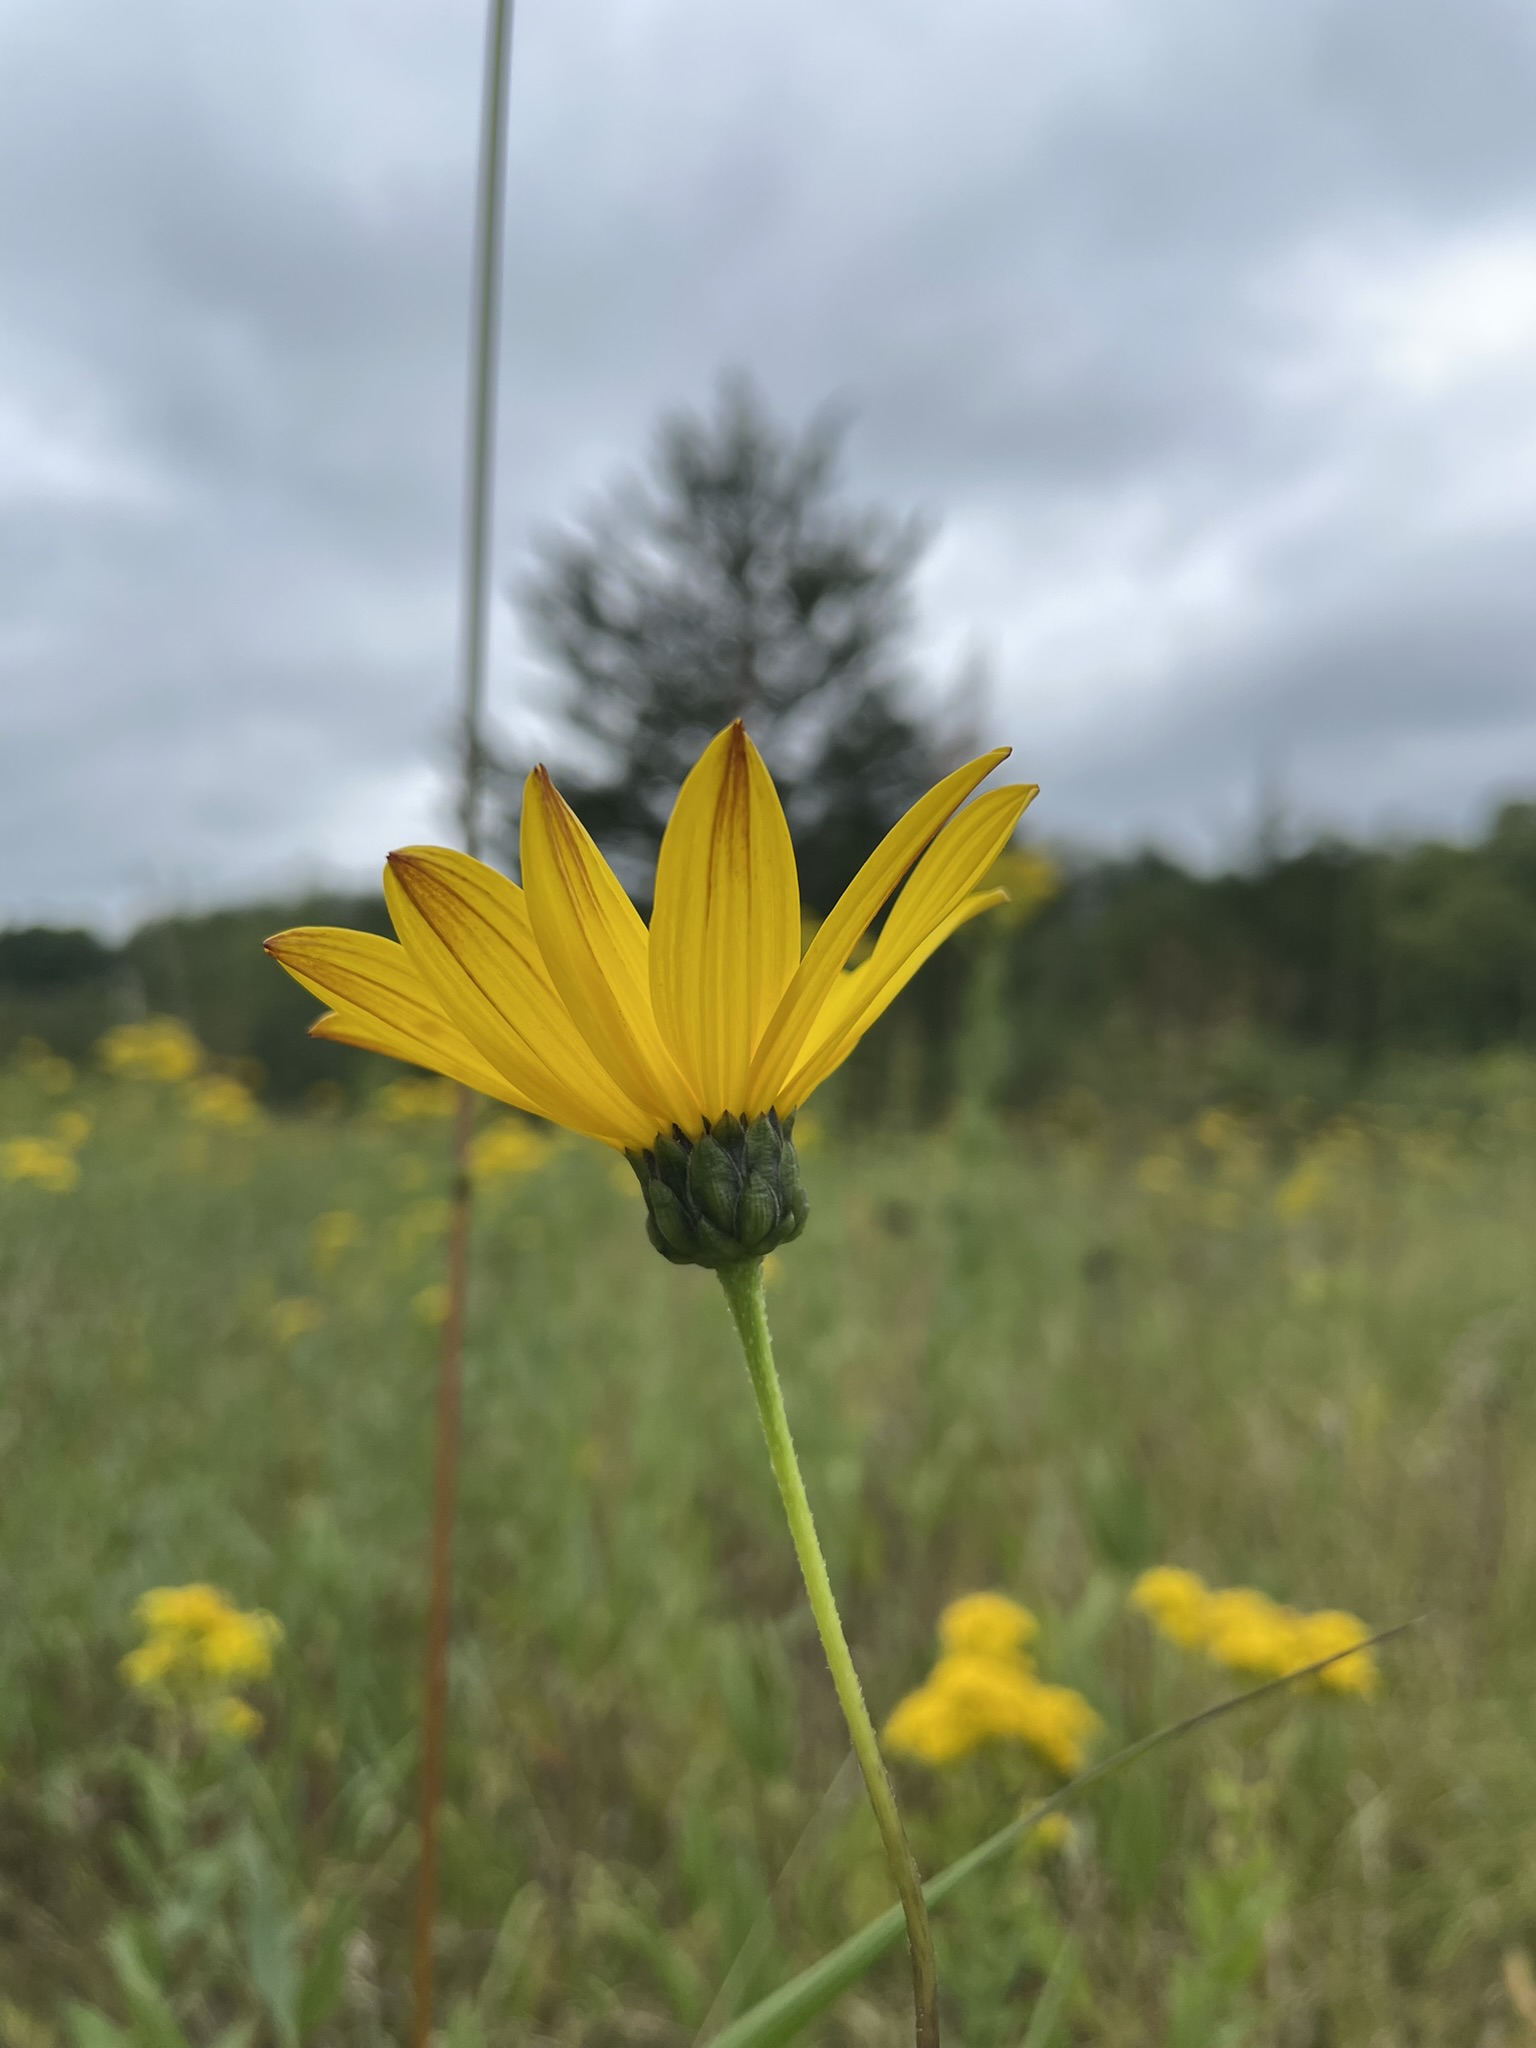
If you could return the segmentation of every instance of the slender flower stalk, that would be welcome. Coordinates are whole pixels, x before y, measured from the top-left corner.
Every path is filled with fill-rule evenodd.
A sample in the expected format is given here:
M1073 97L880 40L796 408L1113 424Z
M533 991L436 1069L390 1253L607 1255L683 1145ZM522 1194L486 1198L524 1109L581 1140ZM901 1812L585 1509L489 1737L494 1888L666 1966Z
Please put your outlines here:
M477 187L467 420L463 584L460 630L461 731L460 826L467 857L477 855L485 749L482 732L496 429L508 84L513 0L488 0ZM413 1931L412 2048L426 2048L433 2033L439 1832L448 1700L448 1659L452 1597L452 1547L457 1498L463 1342L468 1289L472 1188L469 1166L474 1117L474 1091L461 1083L454 1117L446 1283L447 1311L442 1330L437 1389L419 1790L420 1846Z
M446 1313L441 1333L434 1428L433 1488L429 1546L429 1598L424 1653L419 1800L420 1839L412 1944L413 2048L426 2048L431 2038L435 1998L435 1935L439 1878L439 1830L448 1706L448 1659L452 1602L452 1549L457 1500L461 1425L462 1358L468 1285L472 1187L468 1164L474 1113L474 1093L462 1087L457 1091L452 1146L453 1167L447 1239Z
M301 927L267 940L267 949L303 986L332 1005L311 1032L428 1067L524 1112L596 1139L628 1157L645 1197L649 1241L669 1261L717 1270L736 1320L816 1620L909 1924L920 2048L937 2048L933 1961L917 1877L840 1624L784 1417L762 1307L760 1257L803 1232L809 1208L793 1143L794 1112L837 1067L939 945L973 917L1008 899L984 881L1036 790L1028 784L973 794L1008 750L990 752L947 775L887 833L801 955L801 904L788 824L767 769L738 720L710 743L683 784L660 847L650 929L542 767L528 777L521 826L522 887L465 854L425 846L390 855L383 884L400 944L369 933ZM866 959L848 964L880 913L887 913Z
M767 1316L761 1261L753 1259L721 1268L720 1279L744 1354L768 1450L816 1625L903 1910L910 1952L917 2048L936 2048L939 2040L936 1963L920 1872L907 1838L844 1632L794 1447L774 1360Z

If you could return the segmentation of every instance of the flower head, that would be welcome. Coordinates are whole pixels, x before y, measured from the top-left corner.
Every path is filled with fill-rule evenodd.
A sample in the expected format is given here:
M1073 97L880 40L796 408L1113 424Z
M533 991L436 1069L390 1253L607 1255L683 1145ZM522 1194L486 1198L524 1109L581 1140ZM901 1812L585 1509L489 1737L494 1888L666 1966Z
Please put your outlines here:
M145 1639L122 1659L119 1672L130 1687L149 1696L161 1710L185 1715L209 1733L246 1741L261 1730L261 1715L230 1689L270 1674L274 1647L283 1632L274 1617L260 1610L239 1610L215 1586L199 1583L150 1589L136 1602L135 1615L145 1632Z
M994 1740L1023 1743L1065 1776L1080 1768L1087 1745L1103 1724L1088 1702L1073 1689L1040 1682L1023 1660L968 1653L942 1655L924 1685L898 1703L884 1729L887 1746L933 1765L948 1764Z
M1201 1648L1207 1639L1210 1590L1196 1573L1176 1566L1157 1566L1141 1573L1130 1592L1130 1604L1148 1615L1164 1636L1183 1649Z
M98 1043L97 1052L104 1067L111 1073L125 1078L169 1082L183 1081L196 1074L202 1062L202 1051L195 1037L178 1018L156 1015L136 1022L121 1024L108 1031Z
M1131 1589L1129 1604L1148 1615L1161 1634L1181 1649L1203 1652L1212 1661L1239 1675L1259 1679L1289 1676L1329 1657L1337 1658L1311 1682L1321 1689L1371 1698L1380 1686L1380 1670L1373 1652L1363 1647L1356 1656L1340 1654L1366 1643L1370 1632L1358 1617L1340 1610L1298 1611L1249 1586L1211 1590L1199 1576L1176 1566L1159 1566L1142 1573Z
M187 1089L186 1104L188 1114L197 1121L233 1127L247 1126L259 1119L260 1111L256 1099L248 1087L237 1078L227 1075L206 1075L192 1081Z
M0 1178L10 1181L30 1180L55 1193L65 1193L76 1187L81 1171L72 1151L64 1142L56 1139L29 1136L11 1139L0 1144Z
M738 721L711 742L683 784L661 844L649 930L595 845L541 768L527 779L521 829L522 888L464 854L418 846L390 855L384 885L399 944L365 933L305 927L270 938L266 947L306 988L333 1005L313 1033L404 1059L629 1154L655 1183L658 1137L693 1149L728 1119L746 1135L771 1115L779 1127L848 1054L932 952L959 926L1006 895L980 886L1035 790L1021 785L965 801L1007 752L989 753L945 778L891 829L801 954L801 904L787 821L767 769ZM744 1228L761 1225L767 1196L748 1177L773 1173L729 1141L737 1205L747 1202ZM777 1223L751 1241L757 1251L782 1238L794 1192L774 1183ZM849 967L856 948L904 877L908 877L866 959ZM690 1229L700 1213L718 1230L707 1203L683 1188ZM725 1169L712 1157L701 1171L724 1201Z
M995 1592L982 1591L961 1596L949 1604L940 1615L937 1632L945 1652L1003 1658L1018 1654L1038 1634L1038 1624L1033 1614L1012 1599Z
M1023 1647L1038 1634L1038 1623L1030 1611L1001 1593L983 1591L962 1596L945 1607L939 1619L940 1654L924 1684L901 1700L888 1719L883 1733L887 1747L933 1766L946 1765L994 1741L1023 1743L1064 1776L1079 1770L1088 1745L1103 1724L1080 1693L1040 1681Z
M1339 1610L1321 1610L1301 1617L1296 1648L1298 1666L1314 1663L1365 1642L1370 1632L1358 1617ZM1317 1686L1333 1691L1369 1699L1379 1691L1381 1680L1380 1668L1373 1651L1364 1648L1358 1654L1343 1656L1316 1675Z

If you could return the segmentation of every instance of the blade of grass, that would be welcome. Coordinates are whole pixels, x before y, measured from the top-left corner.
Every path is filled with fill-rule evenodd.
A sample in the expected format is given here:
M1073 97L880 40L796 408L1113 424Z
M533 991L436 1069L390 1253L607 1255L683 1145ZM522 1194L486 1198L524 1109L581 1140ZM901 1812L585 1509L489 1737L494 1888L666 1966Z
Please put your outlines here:
M822 1844L830 1828L846 1814L862 1786L855 1757L850 1753L844 1760L792 1850L728 1970L711 2005L695 2035L693 2048L700 2048L733 2012L743 1987L765 1952L779 1903Z
M1021 2048L1048 2048L1077 1980L1081 1945L1077 1935L1067 1934L1037 1999Z
M937 1907L972 1876L1001 1858L1048 1815L1064 1809L1085 1791L1167 1744L1257 1701L1311 1678L1346 1656L1373 1649L1418 1625L1417 1620L1399 1623L1346 1650L1228 1698L1135 1741L1076 1778L983 1841L927 1882L923 1893L930 1907ZM714 2036L708 2048L780 2048L834 2003L900 1938L905 1923L899 1907L893 1907Z

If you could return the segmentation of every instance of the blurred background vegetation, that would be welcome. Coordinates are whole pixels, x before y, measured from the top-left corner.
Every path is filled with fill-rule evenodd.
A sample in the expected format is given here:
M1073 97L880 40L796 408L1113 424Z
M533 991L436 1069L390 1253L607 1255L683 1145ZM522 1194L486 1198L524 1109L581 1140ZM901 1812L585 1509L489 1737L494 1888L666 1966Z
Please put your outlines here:
M1298 1099L1267 1115L1214 1106L1165 1124L1077 1093L1049 1109L916 1131L801 1132L812 1225L769 1274L787 1397L859 1666L879 1718L928 1673L944 1603L978 1587L1003 1590L1038 1615L1041 1676L1079 1691L1104 1723L1098 1755L1242 1683L1158 1638L1127 1598L1142 1568L1170 1562L1301 1607L1424 1624L1385 1652L1375 1697L1300 1693L1209 1728L1086 1796L1067 1830L1023 1848L948 1904L938 1924L951 2037L971 2048L1205 2048L1466 2041L1519 2048L1536 2005L1536 1718L1536 1375L1536 1060L1508 1052L1436 1065L1347 1115ZM174 1028L154 1023L82 1069L34 1054L0 1069L0 1556L0 2042L7 2048L380 2048L405 2036L425 1518L451 1089L396 1079L356 1112L324 1096L301 1112L267 1112ZM479 1137L440 1965L451 2048L680 2048L884 1908L888 1879L856 1785L717 1287L654 1256L627 1166L486 1106ZM939 1770L897 1761L920 1857L935 1870L1057 1781L1024 1747L1002 1743ZM206 1693L144 1684L143 1594L202 1582L223 1589L242 1622ZM911 2019L897 1954L806 2038L824 2048L900 2048Z

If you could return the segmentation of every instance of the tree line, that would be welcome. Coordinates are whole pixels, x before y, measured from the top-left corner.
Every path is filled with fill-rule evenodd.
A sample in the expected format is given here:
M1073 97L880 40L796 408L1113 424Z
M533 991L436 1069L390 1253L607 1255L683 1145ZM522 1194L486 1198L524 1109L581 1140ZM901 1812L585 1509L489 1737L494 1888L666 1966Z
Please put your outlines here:
M785 798L808 911L824 914L881 834L975 740L923 696L906 654L912 579L926 537L917 523L846 502L837 477L842 421L826 412L798 432L778 424L748 382L724 382L712 411L664 417L646 470L618 482L577 521L545 535L514 597L549 673L538 749L641 902L676 786L706 740L733 717L745 716ZM1328 1050L1357 1079L1396 1051L1463 1053L1536 1041L1536 803L1509 803L1474 844L1367 847L1331 839L1208 876L1152 850L1125 860L1063 860L1058 892L1027 928L990 933L984 919L926 967L911 998L870 1038L847 1085L863 1106L940 1110L963 1085L968 1010L982 988L1000 1011L996 1089L1023 1105L1137 1052L1176 1046L1185 1059L1238 1031L1278 1046ZM159 1010L183 1017L215 1054L244 1063L276 1100L295 1100L318 1083L355 1089L384 1064L303 1036L313 1003L259 952L266 932L300 921L389 930L381 898L336 895L153 920L117 947L82 929L0 931L0 1055L31 1037L75 1057L120 1016ZM524 749L505 741L489 760L499 855L513 871Z

